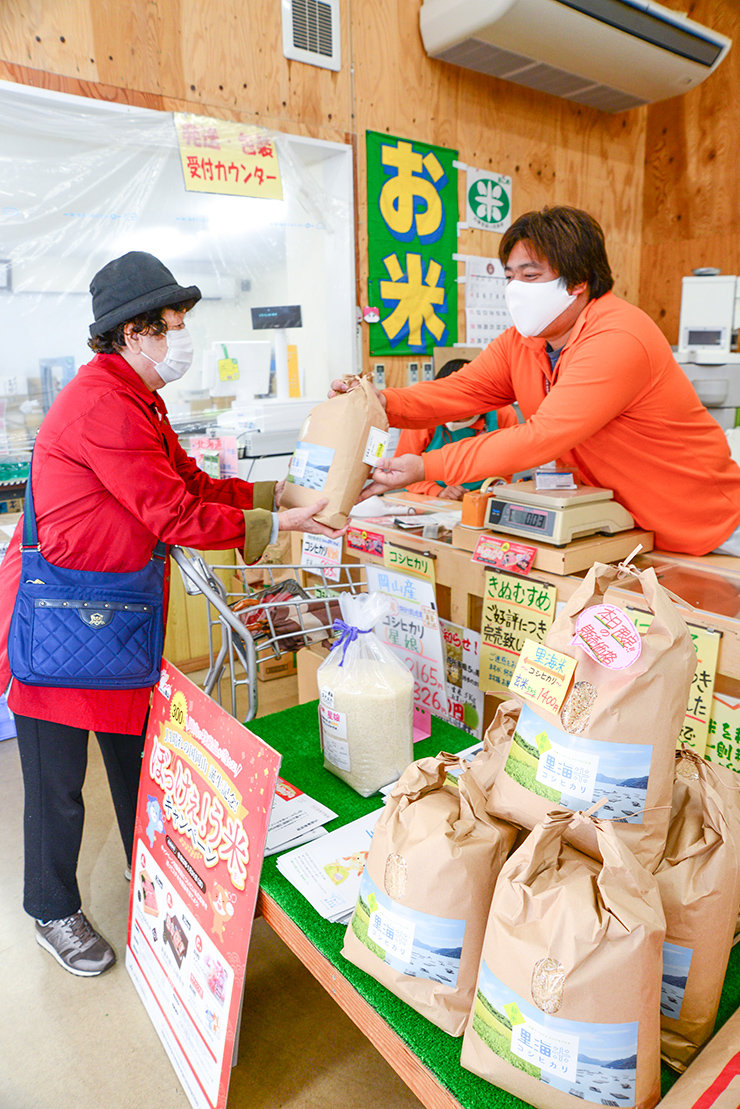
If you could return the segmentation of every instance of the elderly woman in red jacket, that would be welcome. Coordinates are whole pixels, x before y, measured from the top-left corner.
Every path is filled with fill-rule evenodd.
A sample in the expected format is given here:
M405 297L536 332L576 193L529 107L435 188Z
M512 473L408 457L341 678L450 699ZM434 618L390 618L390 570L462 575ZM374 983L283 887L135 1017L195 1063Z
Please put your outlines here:
M89 343L96 355L59 394L41 425L33 452L32 482L41 551L47 562L70 569L121 572L138 570L148 562L157 540L204 549L239 549L248 563L255 562L281 529L338 535L312 520L326 502L278 513L274 483L211 479L182 451L158 390L187 371L194 353L184 317L201 297L198 287L180 287L167 267L149 253L131 252L105 266L91 282L94 318ZM69 972L86 977L101 973L115 962L114 950L93 928L82 911L76 874L84 814L81 792L86 769L88 733L94 731L102 751L124 847L130 864L138 783L151 688L100 690L27 686L13 678L7 701L15 715L24 782L25 909L36 921L36 940ZM13 542L0 569L0 581L5 600L0 617L0 688L5 688L11 676L7 656L8 627L20 573L20 544Z

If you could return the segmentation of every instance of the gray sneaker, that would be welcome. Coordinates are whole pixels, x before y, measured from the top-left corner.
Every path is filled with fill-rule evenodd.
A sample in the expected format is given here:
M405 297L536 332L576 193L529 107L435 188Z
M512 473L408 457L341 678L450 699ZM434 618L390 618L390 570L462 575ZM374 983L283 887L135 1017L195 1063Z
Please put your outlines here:
M37 943L51 954L64 969L78 976L94 976L102 973L115 963L116 957L113 948L94 929L81 910L69 917L44 923L36 919L35 923Z

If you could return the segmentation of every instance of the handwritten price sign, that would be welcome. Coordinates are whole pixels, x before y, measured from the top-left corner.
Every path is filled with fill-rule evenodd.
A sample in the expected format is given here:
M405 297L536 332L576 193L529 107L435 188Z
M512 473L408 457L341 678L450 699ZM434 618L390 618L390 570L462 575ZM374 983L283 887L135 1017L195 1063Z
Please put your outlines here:
M560 711L576 666L576 661L535 641L526 639L509 687L512 691L553 713Z

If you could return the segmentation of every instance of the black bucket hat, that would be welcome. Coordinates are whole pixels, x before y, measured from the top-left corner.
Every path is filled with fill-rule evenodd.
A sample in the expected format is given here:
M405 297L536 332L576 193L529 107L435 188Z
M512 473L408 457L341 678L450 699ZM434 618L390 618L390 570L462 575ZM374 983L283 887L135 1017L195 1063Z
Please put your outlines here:
M110 262L95 275L89 287L92 295L94 320L89 329L92 337L98 337L113 328L148 311L189 301L198 302L202 294L197 286L183 287L178 284L170 270L154 256L146 252L132 251Z

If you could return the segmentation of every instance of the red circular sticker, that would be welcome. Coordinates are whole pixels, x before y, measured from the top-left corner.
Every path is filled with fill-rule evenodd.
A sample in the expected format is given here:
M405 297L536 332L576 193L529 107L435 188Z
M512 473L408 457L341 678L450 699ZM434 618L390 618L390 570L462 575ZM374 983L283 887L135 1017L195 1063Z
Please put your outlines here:
M609 604L602 604L585 609L576 619L575 632L571 645L579 646L596 661L603 666L616 670L626 668L639 658L642 644L639 633L627 614L619 607Z

